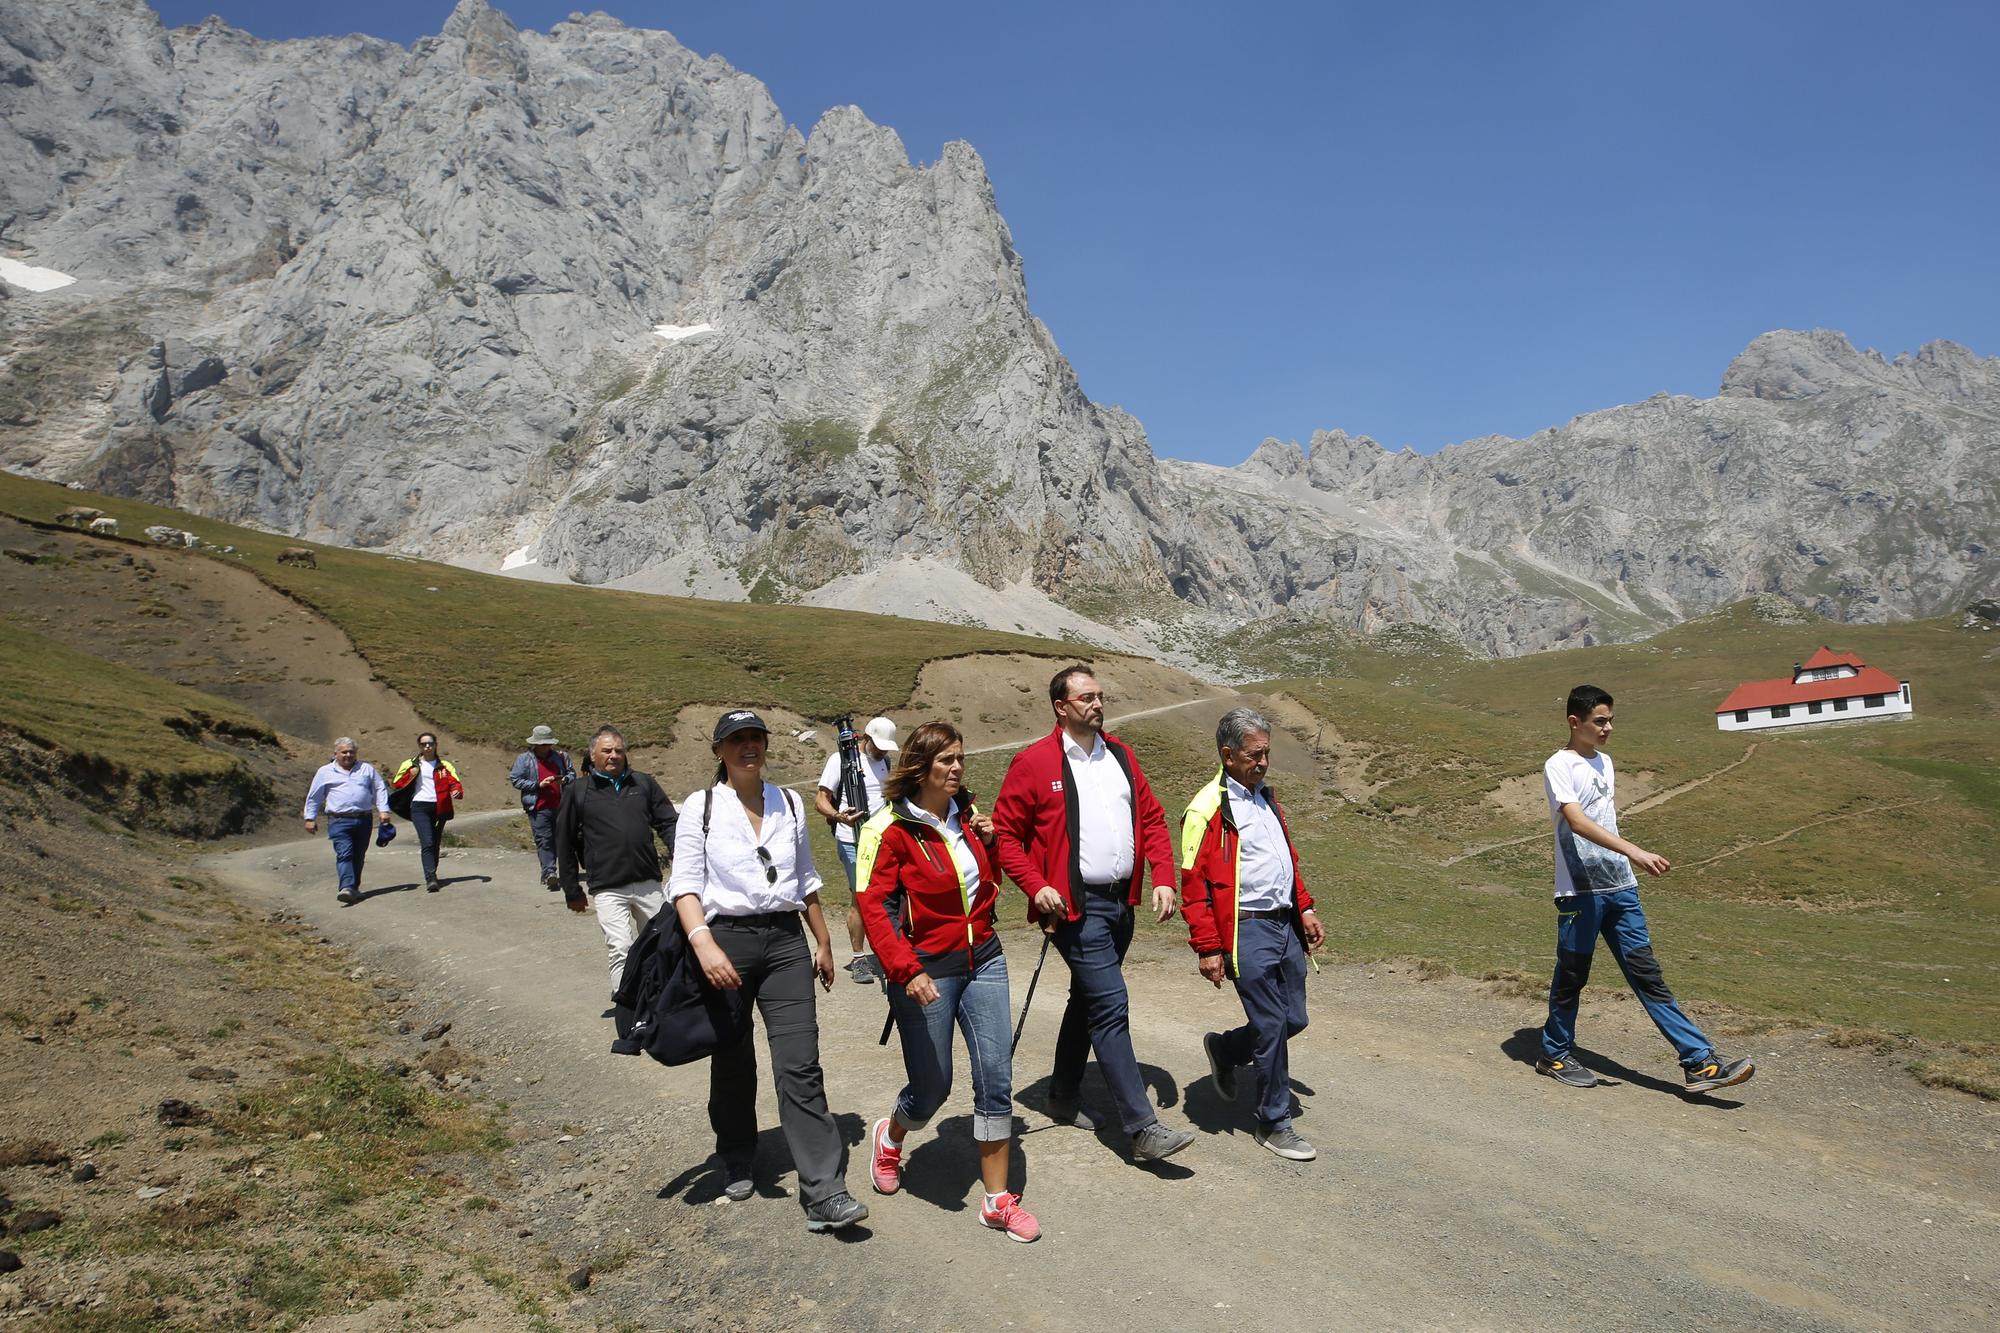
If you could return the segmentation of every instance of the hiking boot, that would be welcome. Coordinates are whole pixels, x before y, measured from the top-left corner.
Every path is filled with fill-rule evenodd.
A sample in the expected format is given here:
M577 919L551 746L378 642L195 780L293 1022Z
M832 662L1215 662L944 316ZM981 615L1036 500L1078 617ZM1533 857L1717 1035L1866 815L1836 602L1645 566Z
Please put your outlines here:
M1288 1125L1270 1128L1260 1127L1254 1131L1255 1141L1275 1154L1288 1160L1301 1162L1314 1160L1317 1156L1316 1149L1308 1142L1302 1138Z
M872 1132L871 1180L874 1189L878 1194L891 1195L899 1191L902 1166L902 1148L888 1136L889 1118L877 1120Z
M724 1195L732 1201L740 1202L747 1200L754 1191L753 1171L751 1162L724 1163Z
M850 979L857 984L869 984L884 975L874 954L858 954L846 966Z
M1535 1068L1538 1073L1547 1075L1569 1086L1583 1088L1596 1087L1600 1081L1596 1075L1576 1062L1573 1056L1553 1057L1544 1056L1536 1061Z
M361 901L361 895L357 889L340 889L336 895L336 900L344 905L352 905Z
M806 1227L809 1232L821 1232L843 1229L868 1218L869 1210L866 1205L842 1191L805 1208Z
M1022 1242L1033 1242L1041 1236L1038 1220L1020 1207L1020 1196L1003 1191L989 1206L982 1202L980 1221L987 1227L1005 1232L1011 1239Z
M1735 1085L1746 1081L1754 1075L1755 1066L1749 1058L1740 1058L1732 1061L1713 1050L1701 1064L1685 1069L1686 1089L1691 1092L1703 1092Z
M439 892L441 888L441 881L434 878L425 881L425 891L431 893Z
M1052 1093L1046 1101L1046 1111L1052 1122L1062 1125L1071 1125L1093 1131L1103 1128L1107 1121L1103 1113L1080 1099L1065 1098Z
M1202 1042L1211 1072L1212 1079L1218 1091L1225 1099L1232 1100L1236 1099L1238 1088L1234 1066L1228 1062L1223 1053L1221 1033L1211 1032L1204 1035Z
M1163 1160L1186 1148L1194 1139L1191 1131L1170 1129L1156 1121L1132 1135L1132 1155L1135 1161L1152 1161Z

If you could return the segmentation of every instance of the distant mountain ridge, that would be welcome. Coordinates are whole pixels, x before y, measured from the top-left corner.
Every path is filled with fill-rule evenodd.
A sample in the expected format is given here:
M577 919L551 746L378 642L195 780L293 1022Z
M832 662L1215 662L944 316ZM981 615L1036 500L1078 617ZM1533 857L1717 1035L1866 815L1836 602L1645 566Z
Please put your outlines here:
M1757 592L1778 592L1852 620L1927 614L2000 589L1993 547L2000 362L1943 342L1889 362L1829 332L1765 334L1728 368L1717 399L1666 398L1595 413L1522 440L1478 439L1424 458L1335 431L1262 447L1235 469L1155 459L1134 419L1092 402L1029 305L1023 269L977 153L960 142L915 167L895 134L842 107L801 136L751 76L599 14L525 32L481 0L462 0L438 36L404 47L364 37L265 43L215 21L168 32L138 0L0 1L0 250L80 279L59 291L0 291L0 463L305 536L400 549L547 576L712 596L805 600L1153 645L1273 617L1307 617L1362 631L1419 621L1491 653L1641 634Z

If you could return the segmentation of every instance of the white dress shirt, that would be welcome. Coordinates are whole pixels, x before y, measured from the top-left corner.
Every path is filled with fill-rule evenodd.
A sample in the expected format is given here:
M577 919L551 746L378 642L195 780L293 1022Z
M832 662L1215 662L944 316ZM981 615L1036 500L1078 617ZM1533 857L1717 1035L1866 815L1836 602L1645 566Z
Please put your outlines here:
M387 787L373 766L365 761L359 761L350 769L343 769L337 763L329 762L318 769L311 783L303 809L303 819L315 820L323 807L329 815L365 814L375 811L387 812L388 806Z
M1077 797L1078 820L1076 849L1080 874L1087 885L1106 885L1133 875L1135 817L1132 784L1101 735L1094 738L1094 749L1087 754L1065 730L1062 739Z
M1266 910L1293 906L1294 872L1283 828L1262 784L1254 793L1225 773L1225 787L1239 836L1237 902L1238 910Z
M733 788L724 783L693 792L680 807L667 895L670 900L691 894L701 897L705 919L804 909L807 897L818 892L823 884L813 864L805 822L793 813L794 803L802 815L805 807L801 799L768 782L764 783L761 835L753 832L745 808ZM702 812L707 801L713 802L704 843ZM775 883L766 874L767 863L776 873ZM768 862L757 854L760 846L768 856Z

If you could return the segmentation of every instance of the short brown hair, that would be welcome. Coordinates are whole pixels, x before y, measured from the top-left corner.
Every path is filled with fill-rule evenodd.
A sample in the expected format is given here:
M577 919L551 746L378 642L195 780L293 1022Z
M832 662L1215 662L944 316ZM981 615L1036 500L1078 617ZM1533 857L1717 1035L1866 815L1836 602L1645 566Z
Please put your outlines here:
M1049 691L1051 705L1062 702L1068 698L1070 678L1080 674L1094 676L1094 670L1090 665L1080 663L1063 668L1051 679Z
M951 745L964 741L961 734L950 722L935 720L919 725L903 743L895 767L883 784L884 800L903 800L914 796L921 787L924 778L938 755Z

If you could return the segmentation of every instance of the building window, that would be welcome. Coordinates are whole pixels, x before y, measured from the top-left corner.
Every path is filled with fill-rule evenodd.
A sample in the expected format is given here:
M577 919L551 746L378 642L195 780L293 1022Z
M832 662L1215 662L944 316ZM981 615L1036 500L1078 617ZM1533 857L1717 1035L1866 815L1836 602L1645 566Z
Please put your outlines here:
M1771 712L1772 718L1776 719L1789 717L1790 707L1787 705L1777 705L1772 707Z
M1845 698L1838 698L1833 701L1833 707L1836 712L1847 711L1849 704L1849 700Z
M1817 701L1808 702L1807 709L1809 714L1816 715L1822 713L1822 703Z
M1747 723L1750 719L1750 715L1749 710L1736 710L1734 716L1735 720L1739 723Z
M1885 696L1881 694L1872 694L1866 696L1864 700L1864 708L1880 708L1884 706L1885 700Z
M1910 702L1910 691L1908 683L1904 683L1901 687L1900 692L1901 702L1907 706Z

